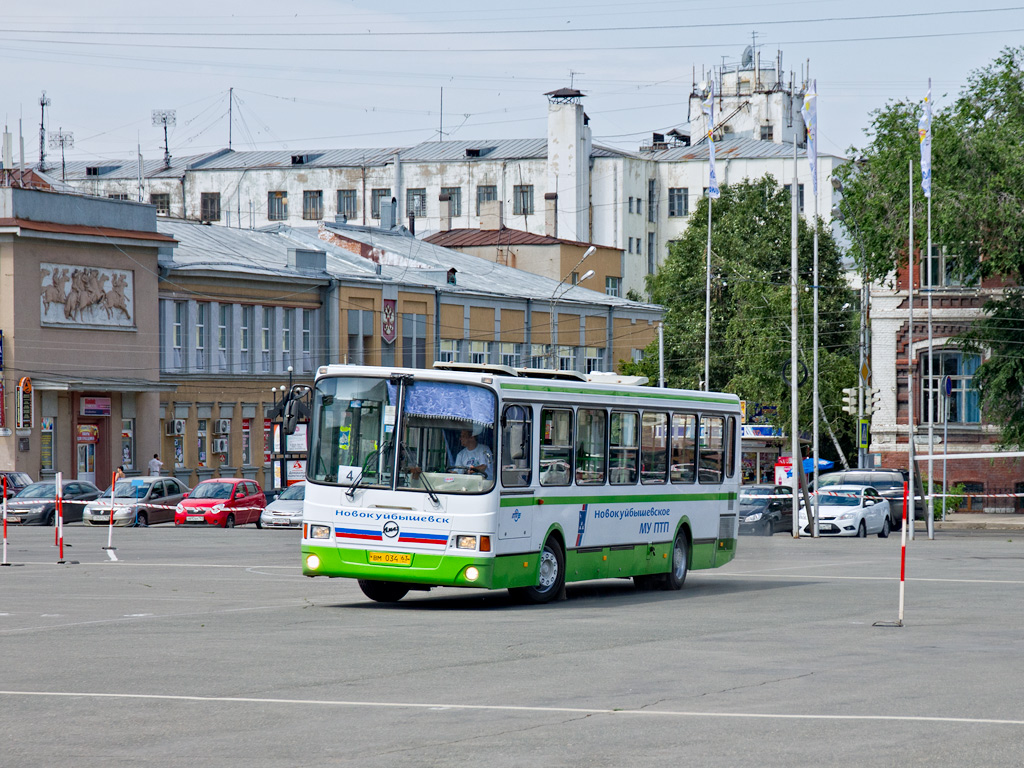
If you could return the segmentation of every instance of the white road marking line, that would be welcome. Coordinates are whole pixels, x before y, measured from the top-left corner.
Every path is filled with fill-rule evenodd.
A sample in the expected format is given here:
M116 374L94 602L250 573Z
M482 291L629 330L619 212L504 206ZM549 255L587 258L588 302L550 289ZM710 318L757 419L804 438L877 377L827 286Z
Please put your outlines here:
M138 700L254 704L265 704L368 708L419 709L442 711L460 710L538 713L555 713L655 717L699 718L766 719L824 721L859 721L955 723L1024 726L1024 720L1010 719L901 715L866 715L718 712L636 709L614 709L472 704L454 704L336 700L256 698L252 697L231 697L83 692L16 691L0 690L0 696L29 696L63 698L123 699Z
M740 573L716 573L715 576L729 577L734 578L751 576L769 578L811 580L846 580L869 581L898 581L900 576L852 576L796 574L762 573L752 571ZM1024 585L1024 580L953 579L947 578L911 577L907 576L906 582L927 582L948 583L981 584Z

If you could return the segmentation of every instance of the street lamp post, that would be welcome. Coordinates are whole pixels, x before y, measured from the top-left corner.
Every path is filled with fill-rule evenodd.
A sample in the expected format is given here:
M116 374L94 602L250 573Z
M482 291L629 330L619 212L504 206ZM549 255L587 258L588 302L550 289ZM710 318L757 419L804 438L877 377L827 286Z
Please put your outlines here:
M552 293L549 303L549 324L551 340L550 363L552 369L557 371L557 354L558 340L556 312L558 303L571 288L572 284L567 286L559 293L565 283L586 259L596 251L596 246L589 246L579 260L572 268L560 281ZM586 271L574 284L577 284L594 276L595 272L591 269Z

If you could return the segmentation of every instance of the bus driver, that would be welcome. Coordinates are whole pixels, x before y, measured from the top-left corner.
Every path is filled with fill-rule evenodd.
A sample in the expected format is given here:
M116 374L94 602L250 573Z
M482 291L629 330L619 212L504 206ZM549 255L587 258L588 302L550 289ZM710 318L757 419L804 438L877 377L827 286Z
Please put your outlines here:
M476 437L470 429L463 429L460 433L460 441L462 448L456 457L455 462L456 466L465 470L485 475L487 480L491 480L493 471L493 457L491 451L484 446L479 444Z

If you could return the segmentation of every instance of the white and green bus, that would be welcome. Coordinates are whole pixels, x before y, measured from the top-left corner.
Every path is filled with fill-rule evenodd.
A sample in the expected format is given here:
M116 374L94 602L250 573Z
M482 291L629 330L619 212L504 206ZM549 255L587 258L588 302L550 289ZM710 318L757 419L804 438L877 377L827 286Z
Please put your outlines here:
M507 589L523 601L541 603L564 594L565 582L630 577L641 587L681 588L688 570L718 567L734 558L738 529L740 406L735 395L646 387L613 375L438 363L433 370L332 365L320 368L315 381L302 536L302 563L304 575L355 578L369 599L396 602L408 592L438 586Z

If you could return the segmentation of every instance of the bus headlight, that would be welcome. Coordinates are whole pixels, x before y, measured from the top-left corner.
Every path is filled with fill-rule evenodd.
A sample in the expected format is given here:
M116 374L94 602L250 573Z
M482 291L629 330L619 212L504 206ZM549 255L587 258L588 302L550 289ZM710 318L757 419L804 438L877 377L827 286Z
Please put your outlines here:
M309 570L317 570L320 565L320 559L318 555L314 554L307 555L306 565Z
M462 549L467 549L476 550L476 536L462 535L456 536L456 547Z
M479 569L473 566L469 566L465 572L465 576L468 581L476 581L479 577Z
M330 527L322 525L310 525L310 538L315 539L330 539Z

